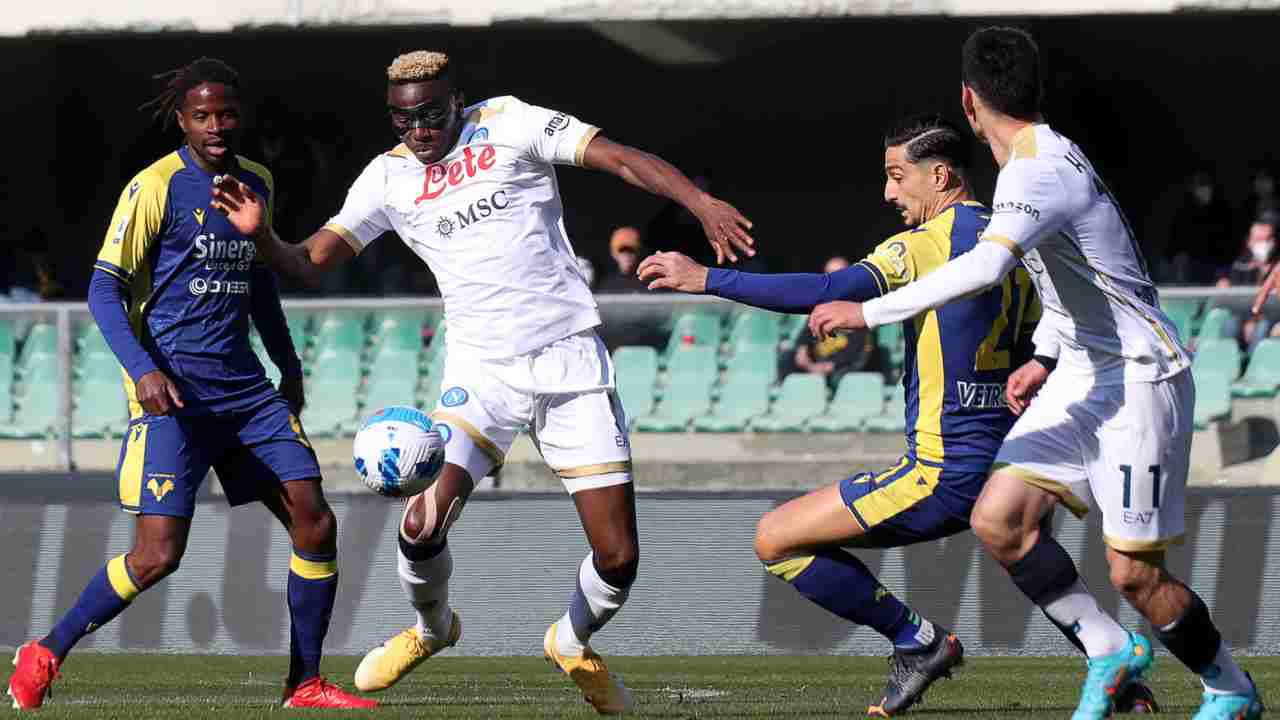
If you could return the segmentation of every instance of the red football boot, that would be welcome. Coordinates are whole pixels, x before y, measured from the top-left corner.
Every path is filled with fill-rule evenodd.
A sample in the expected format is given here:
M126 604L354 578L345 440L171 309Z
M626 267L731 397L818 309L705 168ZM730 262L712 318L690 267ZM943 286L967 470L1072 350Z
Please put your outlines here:
M319 677L315 677L294 688L286 686L284 697L283 707L288 708L365 709L370 709L378 706L378 701L366 699L347 693L338 686L330 683Z
M32 640L18 648L13 661L16 668L9 681L8 694L13 698L13 707L18 710L31 710L41 707L53 681L61 676L58 671L59 661L51 651L36 641Z

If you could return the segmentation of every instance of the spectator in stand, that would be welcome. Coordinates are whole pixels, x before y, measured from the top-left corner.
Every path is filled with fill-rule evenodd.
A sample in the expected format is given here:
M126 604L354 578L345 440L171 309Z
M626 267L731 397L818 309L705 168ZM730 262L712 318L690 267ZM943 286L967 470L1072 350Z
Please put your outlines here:
M871 333L864 329L834 335L824 340L818 340L806 326L797 339L794 349L784 351L781 364L783 376L792 372L805 372L824 376L829 387L834 389L845 374L865 370L875 349ZM829 274L849 267L850 263L844 256L833 256L827 260L824 266L824 272Z
M597 291L601 293L646 293L646 284L636 276L636 270L640 262L647 254L638 229L630 226L622 226L613 231L610 238L610 251L616 267L614 271L610 273L601 281Z
M1249 229L1241 255L1220 274L1217 284L1219 288L1260 285L1277 265L1277 225L1280 219L1276 212L1267 212L1253 222ZM1246 317L1241 325L1240 342L1249 352L1275 329L1265 315L1258 314Z
M1180 284L1208 284L1214 277L1217 269L1230 264L1233 259L1230 254L1231 212L1211 174L1202 170L1194 173L1188 182L1186 197L1175 213L1172 234L1163 258L1165 282Z
M1254 173L1250 192L1243 204L1241 215L1243 222L1237 226L1242 231L1246 229L1258 219L1268 214L1280 213L1280 197L1277 193L1275 174L1269 166L1264 165L1257 168Z

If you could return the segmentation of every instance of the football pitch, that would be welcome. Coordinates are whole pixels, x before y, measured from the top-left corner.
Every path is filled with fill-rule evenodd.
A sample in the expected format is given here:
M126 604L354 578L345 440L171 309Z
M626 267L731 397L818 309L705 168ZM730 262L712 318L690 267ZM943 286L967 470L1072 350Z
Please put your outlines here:
M862 716L868 702L882 688L886 667L884 658L808 656L610 657L611 669L625 679L637 702L633 716L660 718L845 718ZM283 711L276 704L288 658L177 655L81 653L69 659L41 718L263 718L351 716L353 711ZM378 717L449 718L597 718L568 680L538 657L443 657L428 661L398 685L378 696L384 706L368 714ZM1085 665L1077 658L983 658L969 659L953 680L941 680L907 717L960 718L1064 718L1073 711ZM1199 703L1200 683L1169 656L1161 654L1149 680L1167 717L1190 717ZM1280 657L1243 659L1264 694L1280 675ZM357 657L334 657L325 659L325 675L349 689Z

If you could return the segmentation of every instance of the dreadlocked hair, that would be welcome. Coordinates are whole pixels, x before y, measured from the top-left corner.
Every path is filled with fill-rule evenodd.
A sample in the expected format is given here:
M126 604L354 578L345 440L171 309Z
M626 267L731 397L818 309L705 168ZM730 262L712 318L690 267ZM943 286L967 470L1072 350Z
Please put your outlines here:
M149 109L153 111L153 119L161 121L166 130L175 123L175 114L182 106L187 92L203 83L220 83L239 90L241 86L239 73L227 63L219 59L207 57L201 57L182 67L154 75L152 79L164 82L164 88L158 96L140 106L140 111Z

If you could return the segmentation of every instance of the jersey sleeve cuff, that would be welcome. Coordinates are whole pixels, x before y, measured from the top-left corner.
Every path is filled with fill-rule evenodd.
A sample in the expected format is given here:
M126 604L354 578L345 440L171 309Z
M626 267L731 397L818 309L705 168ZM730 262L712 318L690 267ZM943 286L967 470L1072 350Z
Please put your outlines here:
M573 161L576 166L583 167L585 160L585 153L587 148L590 143L599 133L600 129L594 126L589 126L586 130L576 146Z
M94 267L112 276L126 284L131 283L131 273L120 267L104 260L99 259L95 263Z
M856 264L868 270L875 281L880 295L887 293L889 289L888 282L883 273L874 263L864 260Z
M324 225L322 228L338 235L344 239L354 252L358 255L362 252L365 246L356 235L346 228L333 222Z

